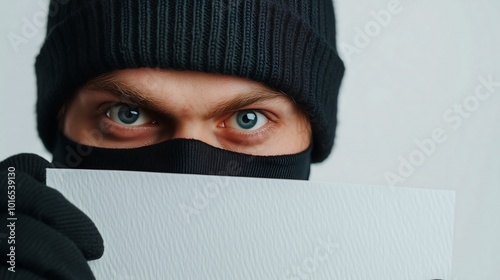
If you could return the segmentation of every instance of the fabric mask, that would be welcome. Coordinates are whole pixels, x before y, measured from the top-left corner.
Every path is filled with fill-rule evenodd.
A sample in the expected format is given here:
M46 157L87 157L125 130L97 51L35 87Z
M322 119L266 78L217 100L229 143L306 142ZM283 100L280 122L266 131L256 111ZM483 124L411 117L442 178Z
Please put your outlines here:
M56 167L86 169L123 170L210 175L270 178L308 180L310 170L312 145L304 151L297 154L273 156L258 156L233 152L215 147L198 140L190 139L172 139L157 144L135 148L124 149L102 148L84 145L74 142L59 132L53 154L53 163Z

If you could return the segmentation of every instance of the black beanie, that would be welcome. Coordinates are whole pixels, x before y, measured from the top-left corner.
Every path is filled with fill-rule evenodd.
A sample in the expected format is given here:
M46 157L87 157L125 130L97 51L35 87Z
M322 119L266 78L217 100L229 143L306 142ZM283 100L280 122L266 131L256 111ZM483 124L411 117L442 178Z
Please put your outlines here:
M95 0L51 0L46 38L37 58L35 66L38 92L37 111L38 132L46 148L52 153L58 127L57 115L62 106L69 100L79 87L90 79L110 71L128 68L153 67L235 75L257 81L284 92L295 100L306 112L311 122L313 133L312 162L322 162L331 152L335 135L338 92L345 68L337 53L336 44L335 20L332 0Z

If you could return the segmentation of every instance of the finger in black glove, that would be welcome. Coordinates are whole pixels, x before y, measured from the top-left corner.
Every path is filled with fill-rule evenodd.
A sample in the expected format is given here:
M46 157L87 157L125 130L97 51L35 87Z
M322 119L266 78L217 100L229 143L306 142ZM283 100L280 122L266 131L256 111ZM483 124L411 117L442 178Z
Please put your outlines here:
M45 181L45 169L54 167L50 163L37 155L29 154L19 154L0 162L0 224L15 223L15 231L11 231L3 224L0 228L0 233L8 237L0 240L0 248L2 264L0 264L0 279L95 279L87 263L88 260L95 260L102 256L104 249L102 237L93 222L80 210L67 200L56 190L46 186ZM15 167L15 216L11 216L8 210L8 189L7 179L9 167ZM6 255L11 251L11 246L15 246L15 273L7 270L10 258ZM14 240L10 238L11 232L15 233L15 244L8 244ZM14 221L8 221L7 218L18 218Z

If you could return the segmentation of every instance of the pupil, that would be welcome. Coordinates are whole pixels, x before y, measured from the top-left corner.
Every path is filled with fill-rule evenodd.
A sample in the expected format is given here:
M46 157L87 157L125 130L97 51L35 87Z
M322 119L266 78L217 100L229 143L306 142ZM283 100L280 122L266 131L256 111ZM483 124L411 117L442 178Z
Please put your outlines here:
M250 111L244 111L239 113L238 112L237 121L239 126L245 129L249 129L255 126L257 122L257 116L254 112Z
M126 124L131 124L135 122L139 117L139 113L137 107L134 108L128 105L122 105L119 110L118 115L119 120Z

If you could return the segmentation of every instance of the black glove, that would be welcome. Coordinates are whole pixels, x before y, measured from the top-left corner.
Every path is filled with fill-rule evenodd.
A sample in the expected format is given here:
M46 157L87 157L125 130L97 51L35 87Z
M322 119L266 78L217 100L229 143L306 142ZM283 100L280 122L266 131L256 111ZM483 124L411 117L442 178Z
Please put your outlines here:
M88 260L95 260L102 256L104 249L102 238L95 225L86 215L67 200L56 190L46 186L45 181L46 168L54 167L48 162L35 154L20 154L11 157L0 163L0 279L62 279L66 280L77 279L95 279L87 263ZM9 244L11 231L7 226L11 222L6 219L12 217L8 211L8 189L8 171L9 166L15 168L15 224L15 244ZM8 271L10 247L15 245L15 273Z

